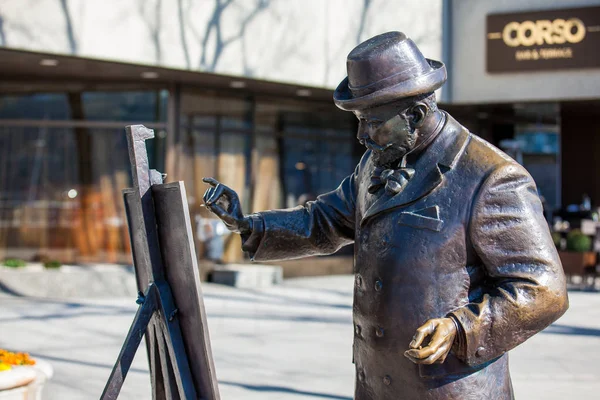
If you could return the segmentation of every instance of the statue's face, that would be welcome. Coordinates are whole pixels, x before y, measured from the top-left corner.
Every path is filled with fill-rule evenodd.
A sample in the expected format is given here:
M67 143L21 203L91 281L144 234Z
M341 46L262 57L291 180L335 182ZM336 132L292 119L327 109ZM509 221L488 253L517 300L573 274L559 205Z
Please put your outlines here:
M372 150L372 158L375 165L382 167L395 167L402 159L408 153L415 147L417 136L417 127L424 117L427 111L426 106L424 112L422 103L403 104L393 103L353 112L359 120L357 137L361 144Z

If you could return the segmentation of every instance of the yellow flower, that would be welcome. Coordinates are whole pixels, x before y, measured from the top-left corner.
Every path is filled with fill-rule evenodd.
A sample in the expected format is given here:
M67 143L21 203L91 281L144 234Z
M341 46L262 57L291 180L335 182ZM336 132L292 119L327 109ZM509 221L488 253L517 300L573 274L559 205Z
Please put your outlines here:
M3 371L7 371L12 369L11 365L3 363L0 363L0 372Z
M28 353L24 353L20 352L17 353L8 351L0 348L0 364L17 365L34 365L36 360L31 359Z

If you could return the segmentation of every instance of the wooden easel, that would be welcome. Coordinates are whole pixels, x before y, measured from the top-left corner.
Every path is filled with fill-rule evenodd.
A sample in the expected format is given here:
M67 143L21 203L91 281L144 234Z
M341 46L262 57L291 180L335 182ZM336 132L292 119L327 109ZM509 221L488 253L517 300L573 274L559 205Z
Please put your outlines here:
M137 301L140 305L100 400L116 399L144 334L148 352L153 396L154 400L189 399L220 400L203 301L185 188L183 182L163 183L163 174L149 168L145 140L155 137L153 131L141 125L126 127L134 188L124 190L124 200L128 221L139 296Z

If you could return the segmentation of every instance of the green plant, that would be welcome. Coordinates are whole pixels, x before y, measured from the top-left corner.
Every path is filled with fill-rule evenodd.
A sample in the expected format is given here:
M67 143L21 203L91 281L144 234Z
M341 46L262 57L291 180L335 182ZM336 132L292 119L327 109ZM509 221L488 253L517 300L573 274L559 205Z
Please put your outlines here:
M561 241L562 237L560 233L558 232L552 232L552 239L557 249L560 249L561 247Z
M584 235L580 230L574 229L567 234L567 250L575 252L586 252L591 250L592 243L592 239L588 236Z
M51 260L44 262L44 264L43 264L46 269L56 269L61 267L62 265L63 264L59 261L55 260Z
M8 259L4 260L3 265L7 267L16 268L25 267L27 264L25 260L13 258L12 259Z

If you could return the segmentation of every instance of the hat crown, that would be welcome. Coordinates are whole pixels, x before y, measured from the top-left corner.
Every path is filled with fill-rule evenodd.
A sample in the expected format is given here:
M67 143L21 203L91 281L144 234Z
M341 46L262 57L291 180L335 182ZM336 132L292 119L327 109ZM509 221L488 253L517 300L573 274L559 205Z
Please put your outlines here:
M401 99L434 92L443 85L447 78L445 66L442 62L425 58L413 41L401 32L389 32L374 37L360 44L350 52L347 58L347 67L348 75L338 86L334 92L333 97L335 104L340 108L347 111L369 108Z
M360 44L350 52L347 59L348 85L354 96L363 96L376 91L384 87L415 78L431 71L431 66L412 40L401 32L389 32L374 37Z

